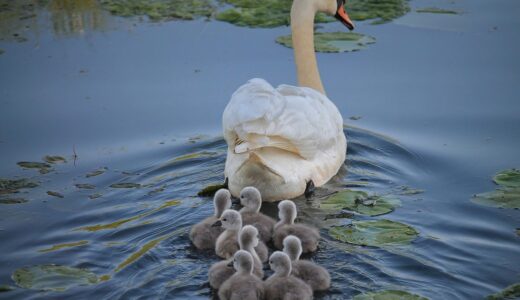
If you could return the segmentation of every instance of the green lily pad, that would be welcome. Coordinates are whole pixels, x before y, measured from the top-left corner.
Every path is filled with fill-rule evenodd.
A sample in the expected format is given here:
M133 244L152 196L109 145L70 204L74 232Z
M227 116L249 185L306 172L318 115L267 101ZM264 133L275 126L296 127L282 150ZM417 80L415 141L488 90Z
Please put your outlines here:
M94 200L92 199L96 199L102 196L102 194L98 193L94 193L96 194L89 195L88 198Z
M513 187L520 188L520 170L514 169L509 169L511 170L506 170L500 172L494 176L493 180L496 184L507 187Z
M357 300L428 300L428 298L423 297L419 295L409 293L409 292L397 290L383 290L385 291L371 292L357 295L352 299Z
M34 182L30 181L26 179L14 179L16 180L4 179L0 178L0 194L6 194L17 193L19 189L30 188L34 188L38 186L38 184Z
M95 189L96 187L95 185L89 184L75 184L76 187L80 189Z
M370 196L366 193L362 191L344 190L333 195L320 203L320 208L328 210L337 210L346 209L358 212L364 215L375 216L385 214L393 211L396 207L400 205L400 201L397 199L374 195Z
M458 14L458 12L451 10L444 9L435 7L429 7L425 8L417 9L416 12L421 13L426 13L443 14Z
M53 191L47 191L47 193L48 195L60 198L64 198L64 194L63 196L61 193Z
M215 10L215 7L210 0L102 0L101 2L104 8L108 10L111 14L124 17L141 16L146 15L151 21L159 21L175 19L191 20L200 17L210 17Z
M329 231L329 233L332 237L341 241L353 244L365 246L372 246L376 247L392 245L403 245L411 243L418 235L418 232L412 227L403 223L382 219L383 220L367 221L353 221L351 225L338 227L332 227Z
M221 12L216 15L216 19L234 24L240 26L269 28L289 25L289 16L293 0L223 0L222 2L234 6ZM409 11L408 1L404 0L353 0L346 3L346 9L351 19L357 21L372 19L376 19L372 24L378 24L390 21L403 15ZM333 22L336 19L322 13L318 13L315 18L315 23Z
M472 201L475 203L487 206L502 208L520 208L520 188L512 189L505 188L501 189L496 189L495 191L477 194L473 197Z
M141 186L141 185L137 183L124 182L122 183L116 183L109 186L112 188L140 188Z
M326 33L315 33L314 35L315 51L320 52L326 52L330 53L335 52L347 52L358 51L366 48L367 45L375 43L375 38L358 33L348 32L330 32ZM277 37L276 42L292 49L292 38L290 34L286 36Z
M21 198L8 198L6 199L0 199L0 204L20 204L28 202L28 200Z
M39 169L39 172L42 174L46 174L50 172L51 165L47 164L48 163L36 162L31 162L21 161L23 162L18 162L17 165L25 169Z
M13 272L12 278L18 286L28 289L37 290L60 291L64 291L72 287L83 285L91 285L99 282L97 275L88 270L64 266L54 265L40 265L21 268Z
M48 155L43 158L44 161L51 164L60 163L66 163L67 161L64 157L60 156L50 156Z
M86 174L85 177L88 178L98 176L104 173L106 170L105 168L101 168L101 169L96 170Z
M515 299L516 299L520 298L520 283L516 283L516 284L511 285L499 292L488 296L486 299L493 300Z
M223 183L225 184L215 184L209 185L204 188L197 193L198 196L203 197L210 197L214 195L218 190L223 188L227 188L227 184Z

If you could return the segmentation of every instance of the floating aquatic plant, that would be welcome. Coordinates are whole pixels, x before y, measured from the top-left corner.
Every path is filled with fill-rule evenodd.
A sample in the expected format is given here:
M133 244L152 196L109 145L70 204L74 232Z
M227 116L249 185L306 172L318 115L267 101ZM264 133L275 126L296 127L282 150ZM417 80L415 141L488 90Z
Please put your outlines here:
M102 194L98 193L96 193L88 196L90 200L91 199L96 199L102 196Z
M82 240L82 241L67 243L53 245L52 247L44 249L38 250L38 252L46 253L47 252L51 252L59 250L66 248L68 248L80 246L88 244L88 241Z
M17 285L23 288L37 290L64 291L75 286L96 284L99 280L97 275L88 270L84 269L70 267L50 264L51 265L40 265L20 268L13 272L12 278Z
M95 189L96 187L95 185L89 184L75 184L75 186L79 189Z
M491 300L501 300L512 299L516 299L520 298L520 283L516 283L509 286L503 290L494 294L488 296L486 299Z
M205 187L197 193L198 196L203 197L210 197L214 195L218 190L223 188L227 188L227 184L223 183L224 184L220 184L216 183L218 184L211 184Z
M96 170L86 174L85 177L88 178L98 176L104 173L106 169L105 168L101 168L101 169Z
M416 12L421 13L426 13L443 14L458 14L458 12L451 10L444 9L435 7L427 7L425 8L417 9Z
M215 7L210 0L102 0L101 2L104 8L108 10L112 14L123 17L140 16L147 16L150 20L157 21L172 19L192 20L198 17L208 17L212 15L215 10Z
M358 51L367 47L367 45L375 43L375 38L358 33L348 32L338 32L318 33L320 32L314 34L315 51L320 52L347 52ZM290 34L286 36L277 37L276 42L292 49L292 38Z
M367 221L353 221L351 225L334 227L329 230L329 233L332 237L341 241L353 244L365 246L372 246L376 247L392 245L403 245L411 243L418 235L418 232L412 227L403 223L382 219L383 220Z
M0 194L8 194L15 193L19 192L20 189L30 188L34 188L38 186L38 184L32 181L25 179L13 179L15 180L8 179L4 179L0 178Z
M64 198L64 194L63 196L61 193L53 191L47 191L47 193L48 195L60 198Z
M109 186L112 188L140 188L141 186L141 185L137 183L123 182L121 183L116 183Z
M320 208L330 210L337 210L346 209L370 216L375 216L385 214L393 211L396 207L400 205L400 201L397 199L389 197L373 195L369 195L362 191L344 190L333 195L320 203Z
M516 169L511 169L509 170L505 170L498 173L493 177L493 181L500 186L495 191L487 192L474 195L472 201L476 203L488 206L503 208L520 208L520 171Z
M419 295L413 294L406 291L396 290L384 290L382 291L374 292L370 292L362 294L357 295L352 299L357 300L428 300L428 299Z
M50 156L48 155L43 158L44 161L51 164L62 163L66 163L67 161L64 157L60 156Z
M17 165L25 169L39 169L39 171L41 174L45 174L50 172L51 165L47 163L37 162L33 162L21 161L23 162L18 162Z
M0 199L0 204L20 204L28 202L28 200L21 198L7 198L5 199Z

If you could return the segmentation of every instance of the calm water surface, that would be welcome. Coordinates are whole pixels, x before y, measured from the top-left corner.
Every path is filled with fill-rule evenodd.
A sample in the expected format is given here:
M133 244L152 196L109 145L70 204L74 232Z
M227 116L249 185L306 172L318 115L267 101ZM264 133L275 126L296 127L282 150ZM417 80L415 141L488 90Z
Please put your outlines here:
M107 280L98 284L74 287L62 292L40 291L18 288L0 294L4 299L77 298L123 299L152 298L206 298L215 296L207 282L207 269L219 258L192 248L187 236L190 226L212 213L211 198L197 197L197 192L208 184L222 182L226 145L220 135L221 114L232 92L251 77L262 77L275 84L296 82L291 50L274 44L275 37L289 32L289 28L249 29L213 21L150 23L112 17L91 5L83 10L84 21L80 27L73 17L58 11L40 11L37 18L38 30L2 27L2 34L21 32L29 40L20 43L5 37L0 44L5 53L0 55L0 178L25 177L41 184L18 195L30 201L22 204L0 204L0 285L16 286L10 276L16 269L27 266L53 264L87 269ZM421 15L413 12L389 24L376 26L360 23L357 31L377 37L377 43L358 53L318 54L322 76L329 96L344 115L348 143L347 161L337 176L311 199L297 199L301 220L321 228L320 250L310 257L330 270L333 283L329 292L317 295L321 299L347 299L359 293L382 289L403 289L433 299L480 299L520 280L520 239L514 230L520 227L520 211L480 206L470 201L473 194L493 190L492 176L499 170L520 166L520 22L518 1L439 1L411 1L412 8L438 6L457 9L465 13L453 16ZM336 241L327 234L328 227L352 222L349 218L327 220L318 205L326 193L347 187L372 193L397 195L403 204L392 213L372 219L390 219L411 225L421 233L409 246L380 248L355 246ZM21 170L16 161L39 161L44 155L63 155L69 162L55 165L50 173L42 175L36 170ZM136 183L140 188L111 188L115 183ZM419 194L403 195L403 186L425 191ZM265 205L264 212L276 217L276 205ZM339 24L326 24L323 30L343 30ZM78 189L75 184L93 184L95 189ZM87 173L103 169L102 175L86 178ZM65 198L49 197L47 191L60 192ZM355 122L350 116L363 117Z

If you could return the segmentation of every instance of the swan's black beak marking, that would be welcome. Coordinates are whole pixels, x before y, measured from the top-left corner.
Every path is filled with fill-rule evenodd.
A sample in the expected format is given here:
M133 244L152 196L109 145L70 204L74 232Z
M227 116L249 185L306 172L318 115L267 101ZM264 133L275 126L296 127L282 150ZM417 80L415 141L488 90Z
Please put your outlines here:
M354 23L352 22L345 9L345 0L337 0L337 11L335 15L335 18L342 22L349 30L353 30L354 28Z
M222 226L222 222L219 220L217 221L213 224L212 223L212 227L221 227Z

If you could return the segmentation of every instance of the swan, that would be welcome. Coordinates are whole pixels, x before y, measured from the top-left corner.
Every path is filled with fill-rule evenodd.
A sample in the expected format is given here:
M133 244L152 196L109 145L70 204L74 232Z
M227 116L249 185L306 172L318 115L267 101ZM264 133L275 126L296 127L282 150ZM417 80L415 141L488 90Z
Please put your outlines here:
M256 228L250 225L246 225L239 231L239 241L240 249L249 252L252 257L254 265L253 274L262 280L264 274L263 271L263 265L254 247L257 246L259 241L258 236L258 232ZM232 260L218 262L212 265L208 272L208 277L210 286L216 289L219 289L223 283L235 273L235 269L229 264Z
M261 213L260 210L262 203L262 199L261 194L257 188L253 187L245 187L240 193L240 200L243 207L240 211L242 217L243 223L247 225L251 225L255 226L258 230L262 241L267 242L271 239L273 228L276 222L274 219Z
M294 221L297 215L297 211L296 206L293 201L285 200L278 203L280 221L274 226L273 240L274 246L278 249L283 249L283 240L289 235L297 236L301 240L303 253L313 252L317 250L320 235L317 229L303 224L295 224Z
M260 279L252 274L253 270L253 257L246 251L240 250L235 253L233 261L230 262L229 266L233 266L236 271L236 273L223 283L218 294L221 300L241 299L246 300L264 299L264 284Z
M260 190L264 201L274 202L283 199L290 199L312 191L314 187L322 186L337 173L345 161L347 143L343 130L343 119L338 109L326 96L320 77L314 50L314 17L317 12L324 12L333 15L352 31L353 25L344 9L344 0L293 0L290 16L293 46L299 86L281 85L275 88L263 79L254 78L240 87L232 96L223 113L223 132L228 148L224 172L231 194L236 197L245 186L255 186Z
M289 257L285 252L275 251L269 259L269 264L271 268L275 273L268 278L265 282L265 298L271 300L299 299L298 300L312 299L313 293L312 289L307 284L297 277L291 275L291 261Z
M215 243L218 237L223 231L223 227L212 227L212 224L216 222L220 217L224 210L231 208L231 195L229 191L225 189L219 189L215 194L213 199L214 205L214 215L207 218L192 227L189 235L190 239L196 248L203 250L204 249L215 249Z
M212 225L216 227L222 226L225 230L221 233L217 239L215 247L215 251L218 256L227 259L233 257L234 253L239 250L239 233L242 228L242 221L240 213L234 210L228 209L222 213L221 218ZM263 242L259 242L255 249L261 261L267 261L268 251L266 246Z
M300 239L292 235L288 235L283 241L283 252L289 256L292 262L292 275L301 279L311 287L313 291L322 291L327 290L330 286L330 274L326 269L308 260L298 260L302 252L302 247Z

